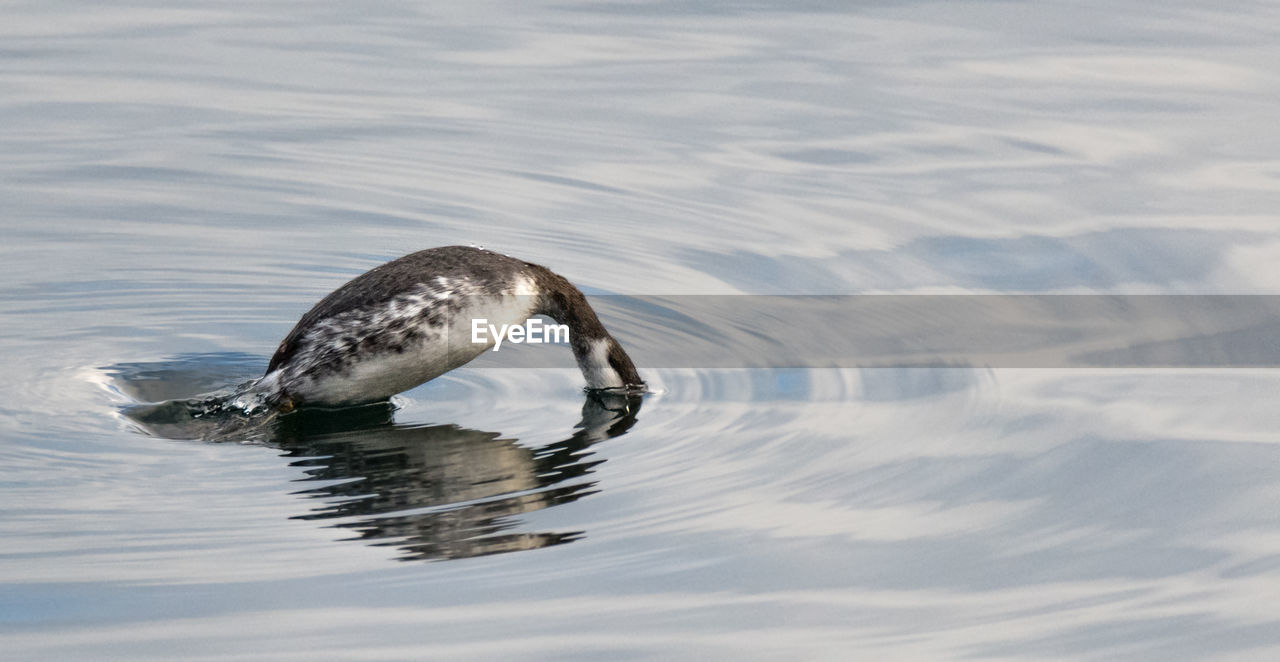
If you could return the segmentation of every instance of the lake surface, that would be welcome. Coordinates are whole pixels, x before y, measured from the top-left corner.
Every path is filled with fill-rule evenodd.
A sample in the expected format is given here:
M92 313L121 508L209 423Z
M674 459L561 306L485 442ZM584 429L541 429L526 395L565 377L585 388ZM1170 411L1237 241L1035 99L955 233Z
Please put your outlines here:
M1034 367L748 368L640 364L654 392L630 403L590 399L569 354L542 368L466 367L396 398L391 406L254 427L206 441L196 425L146 432L124 414L132 406L223 389L260 376L278 341L314 302L350 277L386 260L432 245L477 244L549 266L595 295L1280 294L1280 72L1280 8L1273 3L919 2L134 3L127 7L75 2L7 2L0 25L0 310L0 649L12 660L707 660L1276 660L1280 647L1280 370L1259 367L1085 368ZM662 309L614 309L604 321L627 345L661 344L666 327L688 325Z

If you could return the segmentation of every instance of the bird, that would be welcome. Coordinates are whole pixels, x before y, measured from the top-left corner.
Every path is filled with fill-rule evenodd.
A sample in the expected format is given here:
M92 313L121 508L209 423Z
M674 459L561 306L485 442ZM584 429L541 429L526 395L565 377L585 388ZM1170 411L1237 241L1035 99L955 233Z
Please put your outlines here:
M305 406L338 407L380 402L465 364L502 341L489 332L522 324L541 314L567 328L570 346L589 390L642 391L645 384L628 354L603 325L581 291L561 276L542 266L478 247L446 246L414 252L376 267L350 280L315 304L280 342L263 376L251 389L266 403L284 413Z

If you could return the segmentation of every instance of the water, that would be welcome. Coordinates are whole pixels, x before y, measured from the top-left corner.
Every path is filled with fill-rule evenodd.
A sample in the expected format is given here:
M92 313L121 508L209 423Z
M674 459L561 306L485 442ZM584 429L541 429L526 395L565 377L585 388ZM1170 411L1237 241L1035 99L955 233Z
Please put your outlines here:
M566 352L558 368L465 368L395 399L395 407L254 430L217 442L147 435L122 413L130 405L228 387L259 375L279 339L314 301L355 273L420 247L475 243L550 266L591 292L629 295L946 293L1274 294L1280 292L1280 139L1274 130L1280 15L1274 3L667 3L158 3L116 8L81 2L8 3L0 27L0 366L0 649L20 660L801 659L1274 659L1280 652L1279 373L1272 369L723 369L640 366L656 392L625 408L593 407ZM669 321L660 310L616 313L604 320L625 341L643 345Z

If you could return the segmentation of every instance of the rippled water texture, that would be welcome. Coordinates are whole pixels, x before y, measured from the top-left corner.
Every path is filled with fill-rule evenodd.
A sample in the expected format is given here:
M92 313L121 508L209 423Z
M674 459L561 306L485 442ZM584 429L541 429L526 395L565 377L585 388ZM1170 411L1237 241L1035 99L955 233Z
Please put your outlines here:
M661 350L713 323L652 302L679 295L1280 294L1279 11L1274 3L956 2L268 3L7 3L0 21L0 229L0 658L20 660L678 659L791 660L1272 660L1280 657L1280 372L1272 368L856 368L736 368L710 363L640 365L652 394L608 402L587 396L567 350L521 369L494 356L371 408L262 417L195 416L183 402L254 380L291 324L327 291L378 263L427 246L475 243L549 266L595 295L620 294L643 304L603 307L604 322L628 346ZM901 328L909 351L913 312L884 313L871 331ZM811 351L841 329L825 328L804 339L762 338ZM1245 351L1221 335L1204 363Z

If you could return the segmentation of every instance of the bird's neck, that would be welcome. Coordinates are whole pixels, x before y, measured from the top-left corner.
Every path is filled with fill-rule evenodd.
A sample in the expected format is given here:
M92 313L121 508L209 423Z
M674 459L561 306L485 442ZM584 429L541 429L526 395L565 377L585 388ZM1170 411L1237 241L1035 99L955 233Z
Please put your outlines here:
M607 331L581 292L564 278L540 266L531 265L540 294L534 313L546 315L568 328L571 348L589 388L598 389L637 387L644 384L631 360L621 346Z

